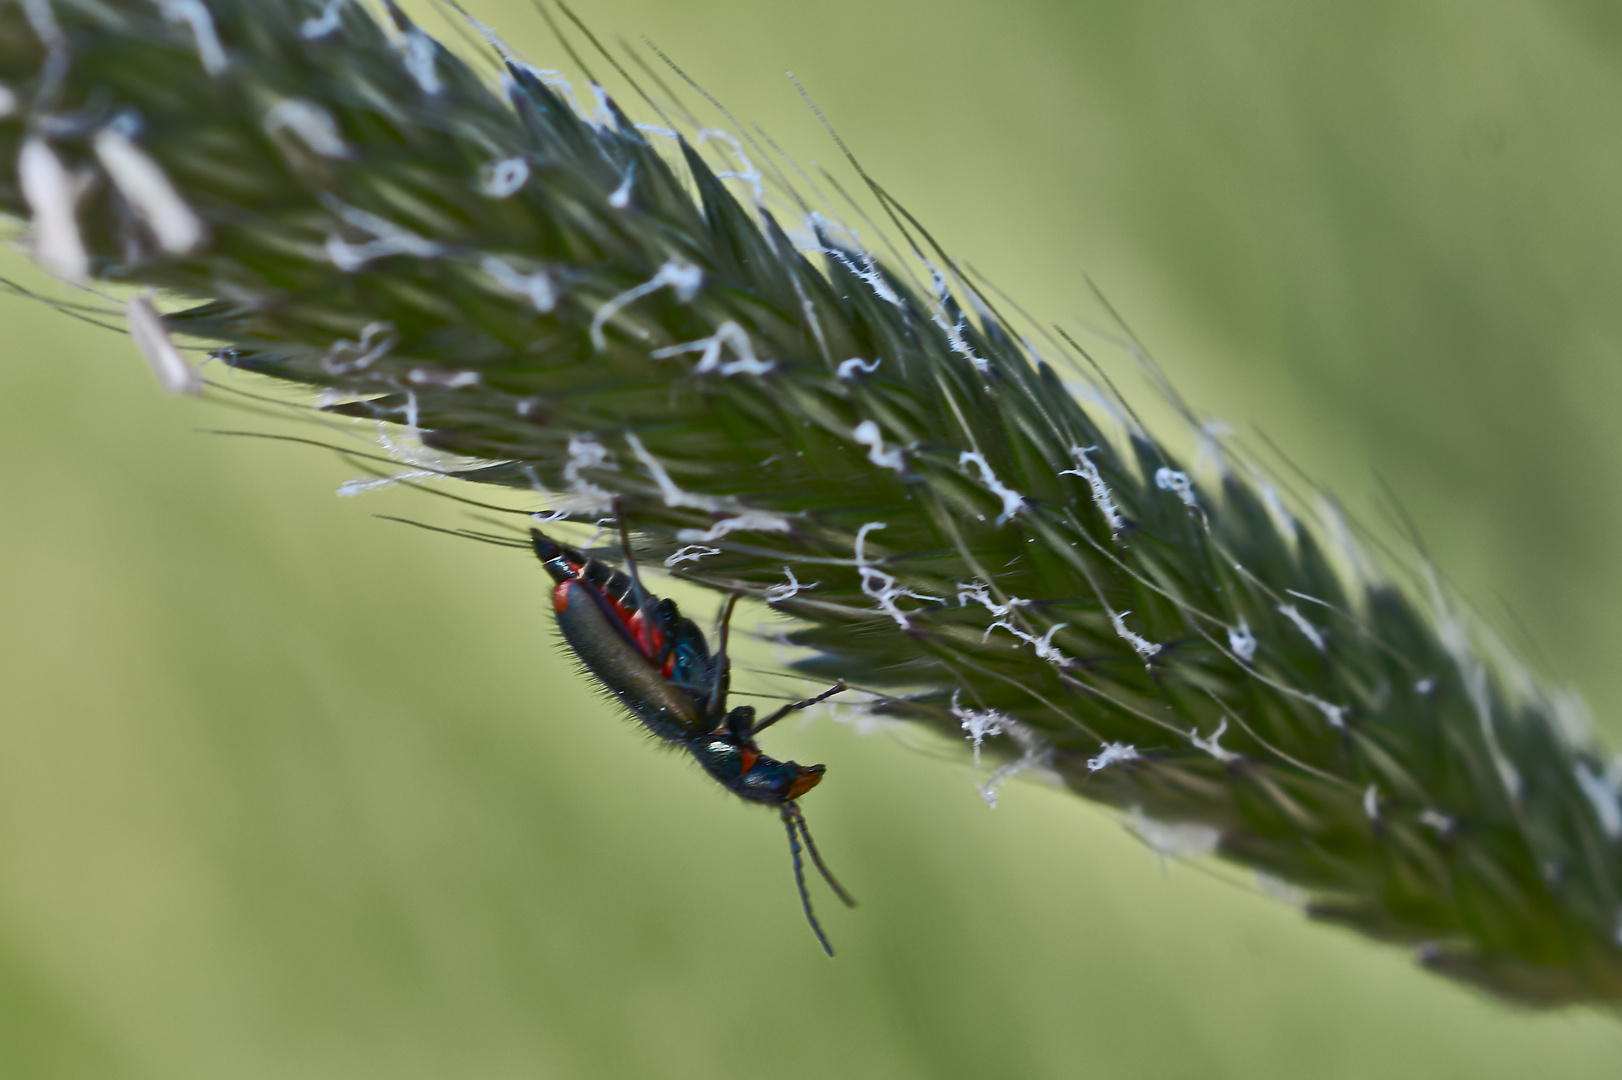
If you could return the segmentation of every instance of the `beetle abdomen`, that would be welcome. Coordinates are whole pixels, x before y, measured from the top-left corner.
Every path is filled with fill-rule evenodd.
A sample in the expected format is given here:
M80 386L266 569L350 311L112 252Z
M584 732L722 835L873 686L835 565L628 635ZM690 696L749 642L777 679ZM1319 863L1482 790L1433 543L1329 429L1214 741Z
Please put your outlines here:
M683 742L703 731L699 708L693 697L670 683L621 629L613 613L590 585L571 579L560 582L554 591L554 604L558 625L571 648L596 679L659 738L672 742Z

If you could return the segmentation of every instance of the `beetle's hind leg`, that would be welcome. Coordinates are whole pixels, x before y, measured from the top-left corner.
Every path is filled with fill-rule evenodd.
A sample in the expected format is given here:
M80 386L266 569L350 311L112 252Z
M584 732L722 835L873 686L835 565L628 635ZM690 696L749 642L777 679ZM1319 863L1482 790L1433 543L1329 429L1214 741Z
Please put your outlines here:
M612 501L620 537L625 571L632 583L637 611L646 613L650 611L650 602L652 594L643 586L631 545L622 500L617 497Z
M718 619L717 634L717 649L714 655L714 674L709 705L712 715L720 715L729 687L730 663L728 648L730 621L739 597L738 592L732 592L725 601Z

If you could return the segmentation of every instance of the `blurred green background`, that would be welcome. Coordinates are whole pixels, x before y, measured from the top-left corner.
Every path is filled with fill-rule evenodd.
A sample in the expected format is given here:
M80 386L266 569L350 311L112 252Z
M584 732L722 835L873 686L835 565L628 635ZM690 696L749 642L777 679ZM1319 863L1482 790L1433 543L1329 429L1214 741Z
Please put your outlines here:
M808 809L823 849L864 905L848 915L818 896L841 957L824 960L799 917L777 822L734 801L613 714L554 651L543 576L525 557L376 522L370 513L439 514L423 495L331 496L354 471L315 450L202 435L195 428L261 426L217 405L162 398L127 341L12 298L0 318L0 1075L31 1078L1008 1077L1614 1077L1622 1060L1622 1025L1599 1013L1518 1013L1418 971L1404 953L1314 925L1228 871L1162 866L1104 813L1040 785L1013 785L993 812L976 795L966 757L914 735L862 734L824 720L774 733L771 751L831 765ZM1618 732L1622 501L1622 14L1602 3L998 0L581 0L580 10L604 37L650 35L718 96L809 164L837 156L781 73L792 68L873 171L957 252L1042 316L1081 318L1089 274L1111 297L1194 403L1250 438L1258 428L1378 527L1382 482L1405 504L1438 561L1547 679L1581 687L1607 730ZM562 58L525 2L479 0L477 10L540 64Z

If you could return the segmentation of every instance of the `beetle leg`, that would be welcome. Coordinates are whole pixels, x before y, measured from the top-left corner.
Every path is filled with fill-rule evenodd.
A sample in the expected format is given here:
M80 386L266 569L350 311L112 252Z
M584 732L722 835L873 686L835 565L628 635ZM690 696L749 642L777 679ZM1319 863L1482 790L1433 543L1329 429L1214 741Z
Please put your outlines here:
M747 734L754 736L788 715L819 703L847 688L841 679L832 687L816 696L786 705L759 722Z
M740 706L728 712L718 732L723 731L733 736L743 739L750 739L754 718L754 710L752 706Z
M718 622L717 636L718 648L715 654L714 678L710 693L710 709L713 716L721 711L727 691L730 663L728 655L728 641L730 620L739 596L735 591L725 600Z
M613 502L622 548L622 552L626 573L630 577L636 602L636 610L645 614L650 610L650 595L643 586L632 550L621 500L616 497Z

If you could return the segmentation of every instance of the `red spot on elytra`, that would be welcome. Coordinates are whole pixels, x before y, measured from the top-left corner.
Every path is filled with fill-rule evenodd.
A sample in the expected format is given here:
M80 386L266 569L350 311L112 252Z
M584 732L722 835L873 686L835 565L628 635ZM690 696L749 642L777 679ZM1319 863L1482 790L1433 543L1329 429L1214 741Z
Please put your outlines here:
M646 618L644 612L631 608L599 586L585 579L585 564L569 563L576 577L559 583L555 588L553 595L555 612L563 612L569 605L570 589L574 586L593 590L642 654L650 660L656 660L664 650L666 637L661 628ZM666 658L662 667L662 674L668 679L674 672L674 655Z

